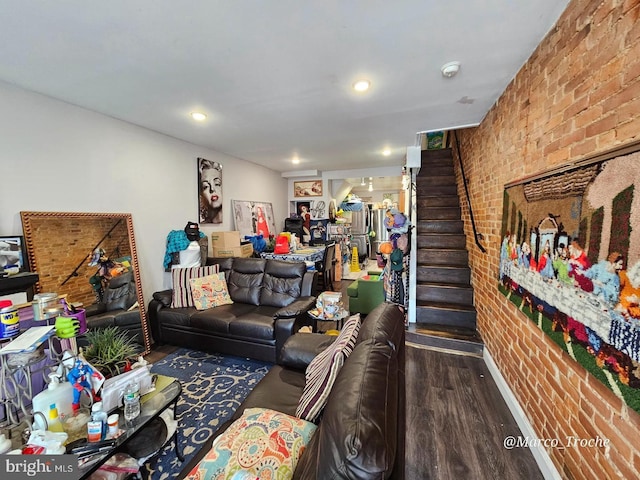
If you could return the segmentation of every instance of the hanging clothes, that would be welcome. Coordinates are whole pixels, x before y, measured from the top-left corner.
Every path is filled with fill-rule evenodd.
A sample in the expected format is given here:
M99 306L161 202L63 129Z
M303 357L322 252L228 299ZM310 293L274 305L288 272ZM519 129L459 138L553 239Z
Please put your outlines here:
M395 249L392 253L384 268L382 275L383 277L383 284L385 295L385 301L399 305L406 309L408 306L408 279L409 259L409 255L403 255L399 249Z

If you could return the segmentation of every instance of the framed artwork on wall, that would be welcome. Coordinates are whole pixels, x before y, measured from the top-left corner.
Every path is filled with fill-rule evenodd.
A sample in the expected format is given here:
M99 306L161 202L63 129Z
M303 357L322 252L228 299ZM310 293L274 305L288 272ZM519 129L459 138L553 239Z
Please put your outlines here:
M298 198L303 197L308 197L323 196L323 187L322 180L314 180L312 181L294 181L294 197Z
M614 392L633 409L640 412L640 281L640 228L640 205L636 188L640 189L640 151L624 155L613 152L605 158L601 156L571 168L565 167L504 186L503 200L502 241L500 252L498 289L525 315L573 359Z
M244 240L245 236L250 236L262 234L265 239L277 234L273 212L272 204L268 202L232 200L232 206L234 215L235 229L240 232L240 237Z
M197 158L198 186L199 195L198 200L199 224L222 224L222 165L218 162L213 161L202 158Z
M0 270L17 268L19 272L27 271L28 269L26 251L23 236L0 236Z
M310 236L311 218L312 217L311 212L311 206L312 202L306 201L301 202L296 202L297 206L297 214L303 221L303 229L305 235Z

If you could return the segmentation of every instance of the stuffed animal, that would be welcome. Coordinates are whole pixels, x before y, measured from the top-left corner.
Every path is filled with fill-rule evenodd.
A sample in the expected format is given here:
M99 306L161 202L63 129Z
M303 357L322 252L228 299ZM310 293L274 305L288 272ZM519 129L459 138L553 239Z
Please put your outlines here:
M397 234L407 233L410 223L405 215L396 209L390 209L386 211L385 226L391 233L399 233Z

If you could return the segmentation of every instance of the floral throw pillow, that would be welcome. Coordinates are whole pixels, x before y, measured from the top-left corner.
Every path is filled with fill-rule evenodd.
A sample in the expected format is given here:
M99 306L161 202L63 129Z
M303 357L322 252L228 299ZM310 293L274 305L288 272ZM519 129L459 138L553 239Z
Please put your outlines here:
M228 291L226 280L224 272L214 274L203 277L191 279L190 281L192 297L194 305L197 310L203 310L233 303Z
M219 265L210 265L212 266L183 268L176 268L172 270L172 279L173 287L171 308L183 308L194 307L192 296L190 280L192 279L209 275L219 272Z
M273 479L284 480L291 479L299 459L317 427L313 423L269 409L259 408L250 408L221 435L215 440L209 452L189 474L186 479L190 480Z

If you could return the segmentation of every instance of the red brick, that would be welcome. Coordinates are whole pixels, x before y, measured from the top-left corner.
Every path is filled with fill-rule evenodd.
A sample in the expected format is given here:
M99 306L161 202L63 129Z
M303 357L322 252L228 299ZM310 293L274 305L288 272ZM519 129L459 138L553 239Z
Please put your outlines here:
M470 263L473 273L479 328L486 343L537 432L552 435L576 434L580 436L605 434L611 437L611 458L600 449L574 449L570 451L550 451L549 455L566 478L633 478L640 466L640 446L632 440L640 429L640 416L626 407L605 387L552 343L514 306L497 292L496 279L501 220L503 187L505 183L597 154L634 139L639 131L640 99L640 41L638 37L638 0L615 3L611 0L573 0L559 21L560 28L552 29L477 129L466 130L461 136L464 162L470 173L470 193L479 228L487 237L488 254L483 255L470 243ZM468 208L464 208L465 232L470 233ZM500 328L496 327L495 318L501 318Z
M616 127L617 123L617 116L615 112L613 112L601 119L586 127L586 137L591 137L599 134L605 132L610 131Z
M620 92L619 92L608 99L603 103L604 112L608 112L614 110L628 102L632 101L640 96L640 79L636 79L636 81L621 88Z
M638 117L633 120L617 126L616 131L617 136L623 140L637 139L640 135L640 117Z

